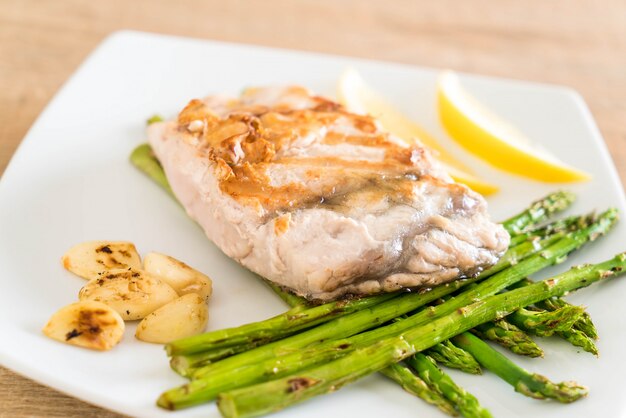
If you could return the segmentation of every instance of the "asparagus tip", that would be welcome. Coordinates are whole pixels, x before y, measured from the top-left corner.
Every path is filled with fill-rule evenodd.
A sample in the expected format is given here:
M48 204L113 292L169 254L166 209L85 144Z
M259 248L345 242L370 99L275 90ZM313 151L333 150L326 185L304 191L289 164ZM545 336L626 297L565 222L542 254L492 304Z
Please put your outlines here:
M168 410L175 410L175 405L169 399L166 394L166 393L162 394L161 394L157 400L156 404L161 408Z
M517 311L510 317L514 322L523 328L531 331L540 336L546 337L561 331L569 331L577 320L581 317L585 310L580 307L571 305L566 305L553 311L542 311L538 312L529 310L522 308ZM547 284L548 287L553 286L553 284Z
M554 399L563 403L570 403L588 395L588 388L580 385L575 382L569 381L558 383L554 383L542 375L536 374L532 374L533 381L537 383L537 390L532 389L521 381L514 387L516 391L530 397L537 399Z
M544 358L544 351L538 346L534 342L531 344L527 344L521 343L517 345L509 347L510 351L516 354L521 355L532 358Z

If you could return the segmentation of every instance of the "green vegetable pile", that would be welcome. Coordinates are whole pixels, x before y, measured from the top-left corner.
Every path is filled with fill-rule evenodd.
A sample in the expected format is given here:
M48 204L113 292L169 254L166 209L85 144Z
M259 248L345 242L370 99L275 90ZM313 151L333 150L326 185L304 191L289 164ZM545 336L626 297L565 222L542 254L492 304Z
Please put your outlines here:
M602 213L570 217L546 223L554 215L570 206L574 199L573 194L561 191L550 194L502 224L512 236L510 248L497 264L479 275L415 293L400 292L339 301L316 305L269 284L291 307L287 312L272 318L234 328L219 330L166 344L171 366L176 372L190 379L189 383L162 393L157 402L163 408L175 410L216 400L220 411L224 417L254 417L274 412L317 395L328 393L371 373L379 372L396 382L407 391L449 414L470 417L491 417L475 397L457 385L439 366L454 368L479 375L484 368L494 373L520 393L529 397L569 403L586 396L588 389L573 382L555 382L521 368L485 341L492 341L518 355L540 357L544 354L532 337L556 336L597 356L595 341L599 337L590 317L582 307L570 305L561 298L567 293L622 273L626 263L626 252L594 265L581 265L545 280L534 282L527 277L565 260L569 254L607 233L618 220L616 209L609 209ZM148 145L141 145L131 155L132 163L171 193L166 177Z

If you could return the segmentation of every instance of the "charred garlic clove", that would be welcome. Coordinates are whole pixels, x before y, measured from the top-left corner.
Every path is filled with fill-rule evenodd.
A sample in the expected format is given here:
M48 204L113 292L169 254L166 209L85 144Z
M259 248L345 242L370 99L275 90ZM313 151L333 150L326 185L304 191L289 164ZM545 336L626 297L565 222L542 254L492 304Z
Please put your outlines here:
M121 241L91 241L79 244L73 247L64 254L62 258L62 264L66 269L79 276L89 280L99 277L99 273L110 269L129 268L141 269L141 260L133 243Z
M82 301L65 306L55 313L43 329L43 333L50 338L69 344L96 350L109 350L121 341L124 333L125 325L121 317L115 310L101 302L93 301Z
M171 286L148 273L142 270L128 269L114 269L103 273L99 276L89 281L79 292L80 301L91 300L102 302L116 310L124 320L135 320L143 318L157 309L177 298L178 294Z

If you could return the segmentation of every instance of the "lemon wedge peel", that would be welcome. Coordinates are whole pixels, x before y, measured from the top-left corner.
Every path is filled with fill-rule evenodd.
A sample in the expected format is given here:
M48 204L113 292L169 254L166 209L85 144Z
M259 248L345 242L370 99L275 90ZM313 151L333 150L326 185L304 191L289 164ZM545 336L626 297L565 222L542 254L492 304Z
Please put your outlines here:
M410 145L415 145L415 137L426 146L434 150L437 157L445 169L455 181L465 184L475 191L485 195L489 195L498 192L498 187L482 180L470 173L468 168L448 153L435 138L431 136L422 128L396 109L367 85L356 70L350 68L345 70L338 82L338 98L340 103L353 112L363 114L369 114L376 118L384 128Z
M588 180L590 175L564 163L554 156L533 143L513 126L504 121L467 93L462 87L456 74L450 71L444 71L438 81L437 95L438 109L441 122L448 134L465 149L493 166L508 172L545 182L568 182Z

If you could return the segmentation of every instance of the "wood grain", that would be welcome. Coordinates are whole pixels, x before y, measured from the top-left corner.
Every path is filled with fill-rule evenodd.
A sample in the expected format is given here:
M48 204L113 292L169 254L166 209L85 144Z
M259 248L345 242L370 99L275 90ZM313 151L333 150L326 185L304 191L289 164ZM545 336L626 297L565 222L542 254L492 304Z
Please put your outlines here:
M506 77L567 85L579 91L588 103L617 165L622 181L626 179L626 3L622 0L552 0L548 2L531 2L511 0L368 1L348 0L341 1L325 0L216 1L112 0L101 2L70 0L0 0L0 174L4 170L11 156L34 120L61 85L100 41L114 30L130 29L364 57ZM62 416L67 417L111 417L115 415L60 394L0 368L0 417Z

